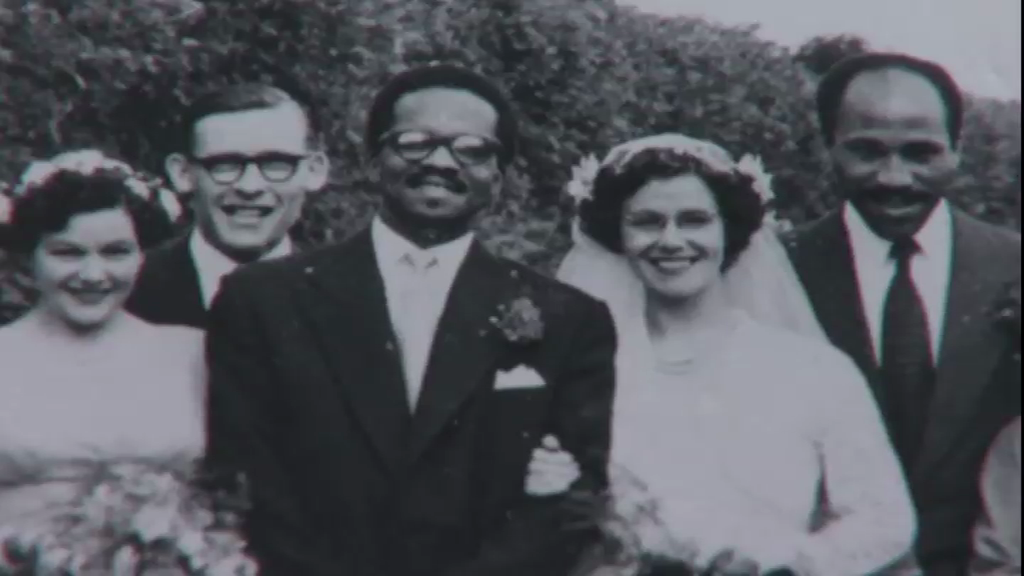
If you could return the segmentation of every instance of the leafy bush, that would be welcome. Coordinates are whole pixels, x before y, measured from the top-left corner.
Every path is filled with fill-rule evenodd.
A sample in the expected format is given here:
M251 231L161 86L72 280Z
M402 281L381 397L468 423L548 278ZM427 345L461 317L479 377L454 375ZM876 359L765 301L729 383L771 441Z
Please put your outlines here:
M331 185L310 204L297 235L314 244L344 238L367 222L374 206L372 185L363 170L362 129L368 102L391 73L421 62L444 61L466 64L499 81L513 98L524 123L523 155L513 164L503 200L484 226L485 239L503 253L550 271L567 247L571 205L561 192L573 166L583 155L602 152L624 139L661 131L681 131L718 141L735 154L757 153L774 174L781 211L796 222L817 216L835 203L826 156L818 136L811 98L815 76L805 66L858 43L854 38L828 43L812 59L814 45L797 53L758 37L754 27L722 27L697 18L656 16L617 6L613 0L346 0L251 0L247 2L175 0L6 0L0 7L0 120L6 131L0 157L0 181L13 181L29 159L76 146L97 146L151 171L159 171L163 155L173 146L175 122L182 104L202 88L241 79L265 79L303 88L318 102L333 165ZM1019 225L1020 103L972 99L965 139L965 165L957 198L973 212L997 222ZM7 281L0 303L18 298Z

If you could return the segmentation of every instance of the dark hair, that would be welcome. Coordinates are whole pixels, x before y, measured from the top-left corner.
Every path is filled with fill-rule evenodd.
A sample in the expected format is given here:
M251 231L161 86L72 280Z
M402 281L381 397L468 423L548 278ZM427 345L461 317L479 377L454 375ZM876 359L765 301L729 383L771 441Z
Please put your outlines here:
M438 64L408 70L397 74L378 92L371 105L368 115L365 133L365 142L372 156L378 155L383 145L380 138L393 126L396 102L407 94L431 88L447 88L463 90L474 94L493 106L498 115L497 136L503 147L498 160L504 166L511 162L516 153L518 136L518 124L512 105L503 92L495 83L471 70L454 65Z
M14 198L10 224L4 235L12 251L24 255L33 252L45 236L64 231L74 216L112 209L124 209L132 221L138 242L143 249L155 247L173 236L175 229L169 215L154 202L144 199L130 189L125 183L123 175L111 171L101 170L90 175L69 171L61 171L48 178L45 183L29 187L24 194Z
M288 90L272 85L259 83L241 83L211 90L201 95L186 108L181 119L180 132L181 151L191 151L194 145L195 127L202 120L212 115L253 110L268 109L287 104L297 104L303 111L306 117L308 128L308 142L311 147L318 147L320 143L320 124L313 101L299 87L293 87Z
M616 253L622 253L621 223L625 203L651 181L691 174L700 177L712 192L725 228L725 252L722 269L727 271L749 245L753 234L761 228L765 213L762 198L754 188L754 182L751 177L736 171L726 172L715 170L691 155L668 149L651 149L639 151L622 166L609 165L602 168L595 178L592 197L580 205L580 220L582 231L606 248Z
M851 57L841 61L829 70L818 86L816 97L817 111L823 135L828 145L834 144L834 138L837 127L840 109L849 86L862 74L869 72L893 69L903 70L922 76L936 87L947 109L947 126L951 141L955 144L959 142L964 122L964 97L958 85L946 69L937 63L898 53L879 53L875 52Z

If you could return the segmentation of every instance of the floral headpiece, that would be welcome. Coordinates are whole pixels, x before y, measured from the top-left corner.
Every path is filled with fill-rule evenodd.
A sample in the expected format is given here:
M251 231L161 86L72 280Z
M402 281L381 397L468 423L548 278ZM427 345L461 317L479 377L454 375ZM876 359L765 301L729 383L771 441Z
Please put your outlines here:
M599 171L604 167L612 166L619 170L638 153L645 150L658 149L670 150L694 157L711 169L720 172L737 172L752 179L754 189L767 207L775 198L771 183L773 178L765 169L760 157L748 154L743 156L739 162L735 162L727 151L714 143L675 133L667 133L634 140L615 146L600 163L594 155L589 155L572 169L572 178L566 188L567 192L575 201L577 206L583 202L592 198L594 182ZM767 221L774 222L770 213Z
M42 187L52 178L61 172L73 172L88 176L101 171L116 173L122 175L124 184L135 194L146 201L159 204L172 220L177 220L182 212L182 207L175 194L162 185L161 181L136 171L126 163L106 156L97 149L81 149L60 154L48 160L33 161L22 174L17 184L9 190L0 189L0 223L10 223L13 210L13 200L25 195L34 188Z

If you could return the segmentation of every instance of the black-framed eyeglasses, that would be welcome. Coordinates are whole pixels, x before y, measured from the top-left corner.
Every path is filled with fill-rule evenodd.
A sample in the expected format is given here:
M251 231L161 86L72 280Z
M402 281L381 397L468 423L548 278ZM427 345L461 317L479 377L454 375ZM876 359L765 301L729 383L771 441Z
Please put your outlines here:
M289 181L296 173L300 164L307 156L281 153L268 153L252 156L233 154L222 154L203 157L192 157L192 159L206 171L214 182L223 185L232 184L240 180L250 165L255 165L265 180L274 183L283 183Z
M493 139L478 135L462 134L443 136L421 131L400 131L386 134L381 141L403 160L411 162L420 162L426 159L440 147L445 147L456 161L465 166L472 166L486 163L496 158L502 149L501 143Z

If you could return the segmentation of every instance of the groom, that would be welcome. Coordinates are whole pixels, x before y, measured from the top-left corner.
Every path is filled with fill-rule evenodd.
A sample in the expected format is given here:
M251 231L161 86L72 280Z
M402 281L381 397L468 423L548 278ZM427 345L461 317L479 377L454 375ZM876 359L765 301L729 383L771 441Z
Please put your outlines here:
M581 293L486 252L469 230L476 216L493 202L514 153L517 127L508 102L490 81L458 67L433 66L400 73L378 94L369 113L366 135L374 172L383 190L383 207L371 226L344 244L280 260L253 264L227 277L211 311L207 337L210 374L208 460L213 470L244 473L252 504L245 532L267 576L564 576L593 535L574 526L563 497L532 498L523 492L527 463L544 434L555 434L580 460L582 476L574 488L585 493L605 486L614 373L615 334L607 308Z

